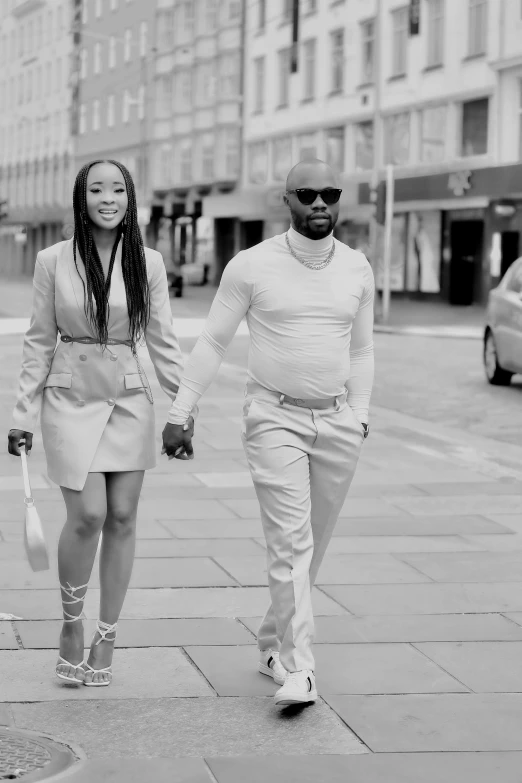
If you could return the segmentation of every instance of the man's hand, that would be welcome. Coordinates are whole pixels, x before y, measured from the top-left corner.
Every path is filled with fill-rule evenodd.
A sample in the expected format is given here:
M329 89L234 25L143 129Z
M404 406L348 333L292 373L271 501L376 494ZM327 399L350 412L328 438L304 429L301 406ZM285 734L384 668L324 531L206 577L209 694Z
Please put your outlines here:
M29 455L32 448L33 433L28 432L17 429L12 429L8 435L8 452L13 455L19 457L21 454L20 447L25 444L25 452Z
M189 460L194 458L194 454L191 440L194 432L194 421L191 415L185 425L179 425L167 423L162 433L163 443L162 454L167 454L169 459L176 458L176 459Z

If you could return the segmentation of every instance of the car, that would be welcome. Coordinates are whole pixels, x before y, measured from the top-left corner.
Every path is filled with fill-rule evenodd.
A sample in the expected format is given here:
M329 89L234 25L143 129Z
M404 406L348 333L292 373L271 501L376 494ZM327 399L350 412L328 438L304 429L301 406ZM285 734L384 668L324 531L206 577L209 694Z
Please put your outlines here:
M497 287L491 290L489 294L486 315L486 324L484 333L483 354L484 367L487 379L490 384L501 386L509 385L514 374L522 373L522 256L510 266Z

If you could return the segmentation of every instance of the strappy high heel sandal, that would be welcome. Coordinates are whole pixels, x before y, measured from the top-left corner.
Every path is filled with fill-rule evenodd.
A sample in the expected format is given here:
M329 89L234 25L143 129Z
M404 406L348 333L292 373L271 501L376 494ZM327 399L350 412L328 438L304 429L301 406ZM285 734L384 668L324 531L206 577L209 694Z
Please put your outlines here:
M74 587L69 583L65 586L60 584L61 590L72 600L68 601L62 600L62 606L64 616L63 621L66 623L73 623L85 619L83 608L83 604L86 592L80 597L75 595L77 590L87 589L88 585ZM83 684L84 679L77 676L79 668L84 674L84 659L78 664L72 664L61 656L59 656L55 672L58 678L70 684L79 685ZM71 614L63 608L64 605L73 605L78 603L82 604L82 611L77 615ZM68 676L58 671L58 666L65 665L75 669L74 676Z
M100 637L95 644L96 647L103 641L114 642L116 637L117 622L111 625L99 620L97 622L97 632ZM83 684L87 687L107 687L112 682L112 665L101 669L95 669L86 662L84 664L84 670L89 671L93 674L106 673L109 675L108 679L98 682L90 682L84 681ZM114 633L113 638L106 638L109 633Z

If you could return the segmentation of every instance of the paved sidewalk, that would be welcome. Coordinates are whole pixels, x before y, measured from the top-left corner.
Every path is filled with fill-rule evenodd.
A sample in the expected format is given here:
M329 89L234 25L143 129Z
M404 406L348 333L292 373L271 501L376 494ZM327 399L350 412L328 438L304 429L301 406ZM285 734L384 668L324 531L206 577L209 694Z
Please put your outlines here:
M163 461L147 475L140 508L137 559L120 626L111 688L70 691L53 678L60 612L55 559L56 544L64 514L59 492L48 483L38 435L31 463L35 494L53 556L51 572L33 575L23 557L20 463L0 454L0 611L17 619L0 621L0 724L30 729L79 746L87 758L62 779L80 783L94 780L217 783L267 782L390 783L460 781L519 783L522 758L522 469L502 467L500 443L374 406L371 437L365 445L357 476L313 594L317 619L317 673L321 702L301 712L277 711L271 698L277 686L256 671L255 630L268 601L263 540L257 504L241 447L239 433L243 371L226 366L203 402L195 443L197 459L188 463ZM19 338L0 338L3 372L13 381L18 360ZM98 582L94 572L86 603L88 639L97 613ZM158 439L167 403L156 384ZM463 440L490 461L474 463L460 448ZM522 448L508 446L512 465L521 464ZM10 393L2 392L2 414L5 428Z

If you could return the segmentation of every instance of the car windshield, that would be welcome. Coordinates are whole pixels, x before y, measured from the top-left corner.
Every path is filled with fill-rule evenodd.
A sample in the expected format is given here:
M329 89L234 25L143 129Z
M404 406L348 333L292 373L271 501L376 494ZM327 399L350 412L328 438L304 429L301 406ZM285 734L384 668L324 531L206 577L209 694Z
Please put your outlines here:
M519 292L522 290L522 258L519 258L512 264L506 272L502 281L502 287L511 290Z

